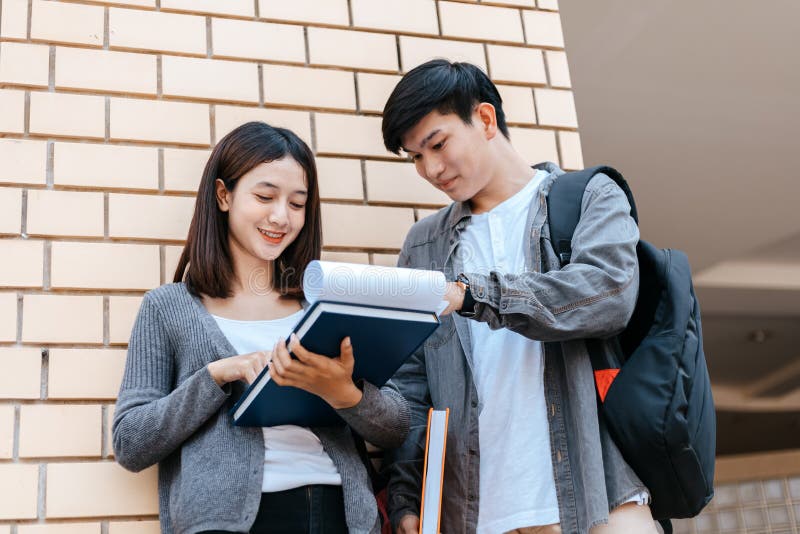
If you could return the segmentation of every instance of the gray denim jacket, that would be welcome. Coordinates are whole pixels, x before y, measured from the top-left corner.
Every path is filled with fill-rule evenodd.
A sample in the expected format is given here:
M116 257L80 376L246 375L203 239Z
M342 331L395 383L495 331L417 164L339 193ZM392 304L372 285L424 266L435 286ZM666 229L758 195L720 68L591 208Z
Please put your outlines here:
M635 249L639 234L624 193L604 174L592 178L583 199L581 219L572 241L572 263L562 270L548 238L546 194L562 171L553 163L543 165L549 173L532 203L527 220L526 272L517 276L499 272L467 273L476 302L476 320L488 323L492 329L507 328L529 338L545 342L545 394L548 410L552 457L562 530L566 533L587 533L592 526L607 522L609 511L646 488L626 463L598 418L593 374L584 339L607 338L623 329L634 309L638 288L638 268ZM476 532L479 506L479 415L481 407L472 375L470 329L466 318L451 314L392 379L411 405L411 430L403 445L387 454L390 475L389 507L393 525L406 513L418 514L428 407L450 408L442 507L441 530L444 534ZM452 281L461 271L458 249L460 232L469 224L471 212L468 203L455 203L413 225L400 254L398 266L442 271ZM614 351L610 343L600 342L607 351Z

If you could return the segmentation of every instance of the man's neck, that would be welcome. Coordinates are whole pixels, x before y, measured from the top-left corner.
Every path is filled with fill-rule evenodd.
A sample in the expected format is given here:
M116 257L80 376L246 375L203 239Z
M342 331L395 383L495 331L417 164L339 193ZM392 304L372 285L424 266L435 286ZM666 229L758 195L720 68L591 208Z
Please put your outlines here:
M473 214L479 214L489 211L517 193L525 187L533 177L536 172L513 147L509 142L496 145L492 155L492 165L489 171L490 179L486 187L480 191L469 200L470 206Z

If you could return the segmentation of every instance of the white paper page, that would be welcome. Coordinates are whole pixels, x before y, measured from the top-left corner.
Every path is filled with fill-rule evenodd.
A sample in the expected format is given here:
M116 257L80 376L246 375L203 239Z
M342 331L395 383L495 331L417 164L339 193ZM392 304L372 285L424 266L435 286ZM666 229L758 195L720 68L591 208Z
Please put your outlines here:
M433 410L431 414L430 429L428 444L426 470L424 484L424 499L422 503L421 534L438 534L438 528L440 512L441 493L444 462L444 454L447 426L447 412L443 410Z
M446 287L446 280L442 272L390 267L323 261L312 261L305 270L303 285L306 299L311 303L322 300L343 303L397 308L433 312L440 311Z

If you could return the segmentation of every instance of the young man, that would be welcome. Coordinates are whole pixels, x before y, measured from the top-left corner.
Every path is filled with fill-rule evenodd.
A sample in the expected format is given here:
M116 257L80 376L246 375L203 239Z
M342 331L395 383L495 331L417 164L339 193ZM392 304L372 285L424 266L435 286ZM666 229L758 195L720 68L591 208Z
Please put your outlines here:
M639 234L624 193L604 174L592 179L583 198L581 221L574 234L571 264L562 270L549 241L546 194L562 171L551 162L534 168L511 145L498 90L477 66L435 59L406 73L389 98L383 113L383 138L388 151L408 153L421 177L445 193L455 202L413 226L400 253L399 266L443 271L449 282L447 294L449 304L439 328L401 369L394 379L412 406L411 433L402 447L389 453L389 508L398 533L417 533L427 408L451 408L442 505L441 531L449 533L641 533L656 532L647 504L648 491L622 458L598 417L593 374L584 339L604 339L623 329L633 311L638 289L638 269L635 249ZM612 351L612 345L601 342L605 350Z

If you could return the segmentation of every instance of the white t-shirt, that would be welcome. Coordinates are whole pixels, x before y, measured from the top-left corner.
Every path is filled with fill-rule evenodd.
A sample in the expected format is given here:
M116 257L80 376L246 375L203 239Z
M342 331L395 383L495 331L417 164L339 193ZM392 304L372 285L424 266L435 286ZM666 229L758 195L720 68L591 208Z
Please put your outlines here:
M479 399L480 475L480 506L477 530L479 534L492 534L530 526L559 523L559 512L553 473L548 423L543 381L544 364L542 343L505 329L491 331L485 322L469 321L471 331L474 377ZM525 269L524 236L529 209L534 196L547 173L539 170L523 189L488 212L472 216L471 222L462 233L459 252L465 273L488 273L493 270L510 274L520 274Z
M276 492L312 484L341 485L341 477L316 435L309 428L292 425L282 425L262 428L265 445L265 459L262 492ZM263 321L242 321L213 316L219 327L239 355L264 350L271 350L279 339L286 338L303 314L302 310L283 318Z

